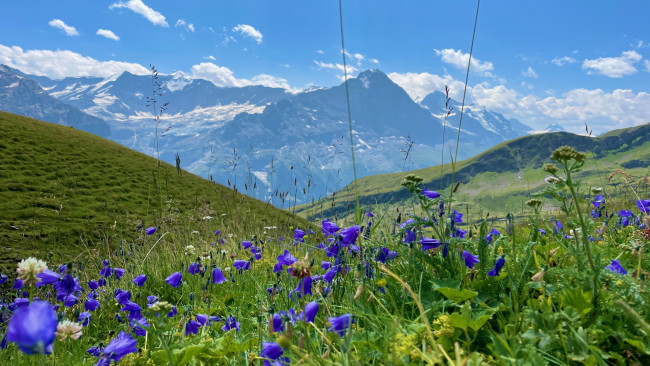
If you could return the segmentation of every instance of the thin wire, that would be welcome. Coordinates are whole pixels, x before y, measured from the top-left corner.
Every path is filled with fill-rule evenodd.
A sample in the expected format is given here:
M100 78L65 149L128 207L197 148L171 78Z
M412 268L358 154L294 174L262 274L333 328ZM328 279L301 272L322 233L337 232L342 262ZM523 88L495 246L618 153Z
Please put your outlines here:
M346 94L347 109L349 126L349 130L351 149L351 154L353 167L354 179L354 185L356 202L355 211L355 219L357 224L359 224L358 220L360 219L358 214L359 206L359 198L357 182L357 176L355 159L353 138L351 113L348 82L346 58L344 42L343 22L342 9L342 0L339 0L339 12L340 24L341 38L342 52L344 75L344 79Z
M477 5L474 24L471 44L468 63L466 73L466 75L463 96L462 100L460 117L459 122L455 153L454 160L452 163L453 172L452 176L451 187L452 191L451 194L453 194L454 183L455 177L455 162L457 162L457 156L458 152L463 115L467 89L468 80L471 62L476 31L480 4L480 0L478 0Z

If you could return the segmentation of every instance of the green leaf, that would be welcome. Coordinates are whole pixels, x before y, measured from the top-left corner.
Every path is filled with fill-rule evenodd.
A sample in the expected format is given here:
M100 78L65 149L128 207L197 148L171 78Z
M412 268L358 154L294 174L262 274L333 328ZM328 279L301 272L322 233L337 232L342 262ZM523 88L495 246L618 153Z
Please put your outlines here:
M479 293L477 292L465 289L463 290L458 290L453 288L445 287L440 287L436 289L436 290L449 299L457 303L460 303L473 298Z
M469 303L465 303L459 312L455 312L450 315L450 323L455 327L462 329L466 331L472 321L471 316L471 311Z
M476 311L482 314L475 319L473 319L471 305L467 301L461 309L460 312L451 313L450 318L451 324L455 327L465 330L468 328L478 331L491 317L494 311L493 309L488 309L486 314L486 310L482 309Z
M623 340L641 352L645 354L649 354L648 353L645 346L643 342L637 340L629 339L627 339L627 338Z

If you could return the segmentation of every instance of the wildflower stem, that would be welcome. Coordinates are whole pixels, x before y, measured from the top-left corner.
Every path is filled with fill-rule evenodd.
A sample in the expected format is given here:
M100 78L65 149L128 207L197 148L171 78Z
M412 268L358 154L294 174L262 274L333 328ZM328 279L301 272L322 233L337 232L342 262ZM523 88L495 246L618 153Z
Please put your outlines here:
M574 200L578 218L580 223L583 246L587 254L590 266L592 270L594 292L593 301L594 308L597 312L598 306L598 274L594 260L591 252L589 240L587 234L588 229L583 217L582 212L574 186L572 182L570 172L572 171L567 167L567 163L565 160L563 163L567 177L567 185L569 188L572 196Z

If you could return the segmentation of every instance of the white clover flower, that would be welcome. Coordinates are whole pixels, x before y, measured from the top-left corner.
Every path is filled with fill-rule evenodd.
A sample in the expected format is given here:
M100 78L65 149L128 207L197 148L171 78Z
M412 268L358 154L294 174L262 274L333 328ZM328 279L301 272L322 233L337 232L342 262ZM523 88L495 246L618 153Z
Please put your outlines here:
M195 247L192 245L187 245L185 248L185 255L189 255L191 256L195 254Z
M73 322L68 320L64 320L58 324L55 334L58 340L65 341L69 339L74 340L78 339L82 334L82 330L83 326L79 323Z
M25 285L32 283L34 283L38 281L37 275L43 272L48 269L46 262L40 260L33 257L28 257L30 258L24 259L18 263L17 268L17 277L22 280Z

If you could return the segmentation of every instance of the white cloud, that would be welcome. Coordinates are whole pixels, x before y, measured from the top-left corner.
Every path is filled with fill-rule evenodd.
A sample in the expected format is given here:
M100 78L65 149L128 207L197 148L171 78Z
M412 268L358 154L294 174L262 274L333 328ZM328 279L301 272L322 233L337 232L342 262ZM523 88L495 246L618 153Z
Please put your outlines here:
M216 59L214 56L210 55L203 58L208 59L212 61L215 61Z
M538 77L538 75L533 68L529 66L527 70L523 71L522 70L522 75L526 77L529 77L537 79Z
M245 24L239 24L231 30L234 32L239 32L243 35L252 38L259 44L263 43L262 42L263 37L262 33L255 29L253 26Z
M565 56L560 58L556 57L550 61L554 64L561 67L562 66L566 64L570 64L578 62L577 61L577 60L573 58L568 56Z
M16 46L8 47L0 44L0 64L5 64L9 66L20 70L24 73L41 76L46 76L53 79L60 79L68 76L75 77L87 76L106 77L128 71L132 73L144 75L149 73L149 69L138 64L118 61L101 61L67 50L31 50L25 51L21 48Z
M318 67L319 70L325 69L332 70L336 70L342 73L344 72L344 65L337 63L327 63L319 61L314 60L314 62ZM345 68L349 79L352 75L358 72L358 69L352 65L347 64ZM336 76L341 80L346 80L343 74Z
M376 64L380 63L378 62L380 61L374 58L372 58L368 60L371 61L369 62Z
M440 50L434 49L435 53L440 56L442 61L455 67L462 70L466 70L469 59L469 53L464 53L460 50L446 49ZM489 72L494 69L492 62L482 61L474 57L472 57L470 70L480 75L490 77L494 76Z
M62 20L58 19L52 19L48 24L53 27L56 28L60 29L65 32L66 35L71 36L78 36L79 34L75 27L69 26L65 24Z
M220 87L240 87L254 85L261 85L269 87L274 87L287 89L291 92L296 92L300 90L291 87L286 79L280 78L265 74L261 74L254 76L251 80L235 78L233 71L226 67L217 65L213 63L200 63L200 64L192 66L191 71L193 78L200 78L208 80Z
M186 29L187 31L194 32L195 30L194 25L191 23L188 24L184 19L178 19L176 23L175 22L175 27L182 27Z
M645 71L650 72L650 60L644 60Z
M597 59L591 60L588 59L584 60L582 67L589 74L598 74L614 78L620 78L624 76L631 75L637 72L637 70L634 66L634 64L641 60L642 56L637 52L632 50L623 52L620 57L602 57Z
M464 83L456 80L447 74L443 77L425 72L423 73L405 73L401 74L396 72L388 74L390 79L405 90L413 100L421 100L427 95L435 91L439 91L444 92L446 84L450 89L450 96L455 99L462 98Z
M115 33L110 30L100 29L98 29L96 33L96 34L113 40L118 41L120 40L119 36L115 35Z
M121 1L114 3L109 6L109 9L120 8L125 8L143 16L153 24L165 27L168 27L165 16L149 7L141 0L130 0L126 2Z
M324 51L322 50L317 50L316 52L319 54L324 54Z
M358 53L356 53L352 55L355 59L361 61L365 59L365 58L362 54Z
M492 111L502 113L509 118L516 118L536 129L542 129L550 123L560 123L569 131L580 131L586 122L594 132L599 133L616 128L628 127L650 122L650 93L619 89L609 92L598 89L574 89L562 95L557 95L551 90L547 91L547 96L541 98L531 94L522 94L503 85L492 86L487 83L481 83L468 88L468 104L479 104ZM458 101L462 99L463 83L447 75L443 77L426 73L392 73L388 75L392 80L406 90L409 95L416 101L435 91L443 92L445 85L449 85L451 97Z

